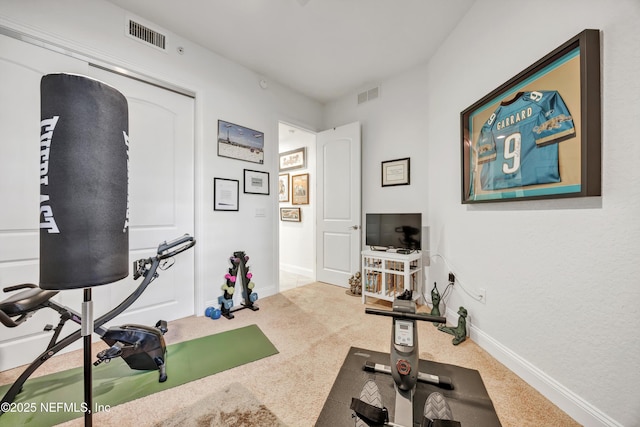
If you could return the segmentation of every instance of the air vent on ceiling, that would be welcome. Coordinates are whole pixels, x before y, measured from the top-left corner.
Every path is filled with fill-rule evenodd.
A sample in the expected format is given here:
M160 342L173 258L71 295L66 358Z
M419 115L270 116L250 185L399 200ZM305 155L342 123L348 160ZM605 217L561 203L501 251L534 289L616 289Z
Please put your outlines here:
M357 94L357 99L358 105L370 101L379 97L379 87L375 87Z
M132 19L128 19L128 35L133 38L146 43L164 51L166 48L166 36L158 31L152 29L147 26L135 21Z

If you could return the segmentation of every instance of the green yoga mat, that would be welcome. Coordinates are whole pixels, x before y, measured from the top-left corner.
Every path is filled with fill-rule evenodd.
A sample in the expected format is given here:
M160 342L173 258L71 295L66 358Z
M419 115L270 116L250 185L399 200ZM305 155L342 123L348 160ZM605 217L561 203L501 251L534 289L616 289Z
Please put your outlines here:
M111 407L217 373L238 366L279 353L275 347L255 324L242 328L167 346L167 382L158 383L158 371L132 371L122 359L116 359L93 368L93 411L108 411ZM61 372L27 380L22 391L16 398L9 411L0 416L0 426L21 426L46 427L84 416L83 408L84 392L83 366ZM4 396L10 385L0 387L0 396Z

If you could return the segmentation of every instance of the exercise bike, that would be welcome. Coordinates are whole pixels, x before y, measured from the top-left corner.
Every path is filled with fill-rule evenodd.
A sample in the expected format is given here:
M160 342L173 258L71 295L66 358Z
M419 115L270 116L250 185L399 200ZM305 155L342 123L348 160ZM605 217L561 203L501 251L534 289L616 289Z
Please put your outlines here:
M395 397L395 416L393 422L389 421L387 409L383 407L374 381L370 380L366 383L360 398L352 398L351 407L360 422L355 426L376 426L380 425L391 426L414 427L413 413L414 397L418 380L447 389L454 389L453 384L450 378L445 376L440 376L419 372L419 360L417 320L438 323L446 323L446 318L427 314L417 314L416 305L412 298L412 291L407 290L393 301L392 311L366 308L364 313L392 317L392 324L390 360L389 366L366 361L363 367L365 371L391 375L394 381ZM437 414L429 419L430 423L419 423L417 424L432 427L460 427L460 422L440 419L448 416ZM444 404L442 395L434 393L434 398L438 399L436 405ZM372 402L370 396L374 396L373 400L378 400L377 405Z
M133 262L133 280L145 277L137 288L117 306L94 321L94 332L111 347L98 353L94 366L120 356L134 370L159 370L159 383L167 380L165 355L166 347L163 336L167 329L167 323L160 319L153 328L141 325L127 325L104 328L103 325L116 317L133 304L142 294L150 283L159 276L158 269L165 270L173 265L173 257L195 245L196 241L192 236L187 234L169 242L164 242L159 245L155 256ZM24 322L37 311L47 307L57 311L60 315L58 326L46 325L45 331L54 330L53 335L45 351L35 358L5 394L1 401L3 409L6 403L12 403L28 378L45 362L61 350L81 338L81 328L62 339L58 340L63 327L68 320L81 325L83 320L79 313L52 300L58 291L44 290L33 284L22 284L5 288L4 292L22 291L9 297L0 303L0 320L6 327L16 327Z

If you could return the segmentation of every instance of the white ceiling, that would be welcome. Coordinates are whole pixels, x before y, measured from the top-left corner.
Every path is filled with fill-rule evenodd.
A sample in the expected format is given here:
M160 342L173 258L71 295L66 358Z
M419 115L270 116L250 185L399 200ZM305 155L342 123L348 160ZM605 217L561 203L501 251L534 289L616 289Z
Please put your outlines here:
M141 18L192 41L252 70L269 80L274 80L322 103L375 86L388 77L427 62L473 4L475 0L179 0L108 0Z

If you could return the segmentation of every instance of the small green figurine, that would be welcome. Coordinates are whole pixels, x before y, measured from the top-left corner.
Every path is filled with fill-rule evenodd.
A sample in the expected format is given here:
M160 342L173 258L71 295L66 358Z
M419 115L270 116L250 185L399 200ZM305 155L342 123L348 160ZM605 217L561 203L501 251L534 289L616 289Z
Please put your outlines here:
M430 313L433 316L441 316L440 310L439 307L441 299L441 297L437 288L436 283L437 282L434 282L434 286L431 292L431 297L433 306ZM437 323L432 324L437 327L441 324Z
M457 314L459 315L457 327L453 327L439 326L438 329L439 330L449 334L454 335L454 339L452 341L453 345L457 345L466 340L466 323L467 311L462 305L459 309Z

